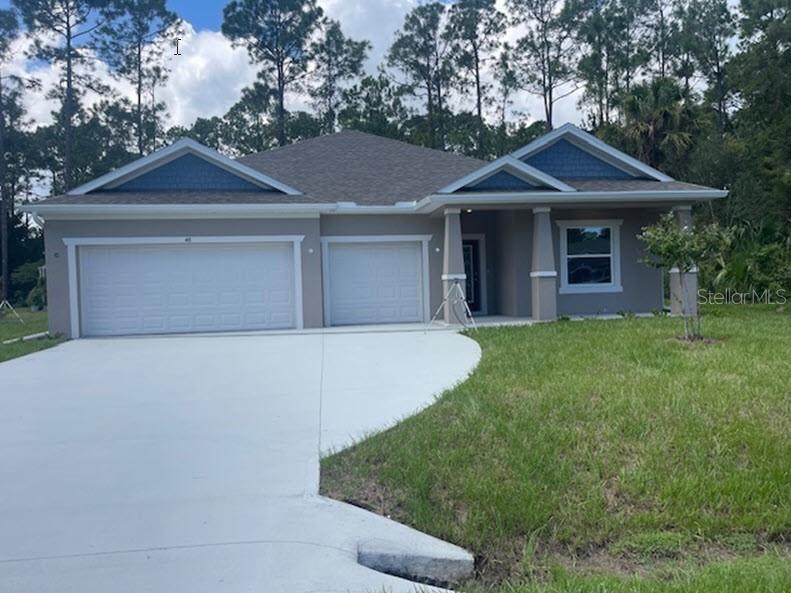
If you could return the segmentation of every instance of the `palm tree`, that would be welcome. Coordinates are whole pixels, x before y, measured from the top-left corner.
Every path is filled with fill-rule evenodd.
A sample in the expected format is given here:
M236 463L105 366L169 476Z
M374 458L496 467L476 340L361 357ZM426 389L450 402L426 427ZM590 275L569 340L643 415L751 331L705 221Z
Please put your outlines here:
M617 134L622 138L620 143L632 154L653 167L661 169L683 156L692 146L692 133L696 125L693 111L684 100L682 90L676 82L666 78L661 78L632 87L631 91L622 98L620 108L623 120L623 125Z

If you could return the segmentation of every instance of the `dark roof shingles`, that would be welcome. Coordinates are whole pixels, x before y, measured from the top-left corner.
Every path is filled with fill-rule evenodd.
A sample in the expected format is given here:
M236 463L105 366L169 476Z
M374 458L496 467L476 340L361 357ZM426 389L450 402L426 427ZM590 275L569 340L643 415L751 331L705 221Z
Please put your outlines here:
M671 181L665 182L647 179L569 179L567 178L562 180L579 191L608 191L619 192L642 191L704 191L712 189L710 188L685 182L675 181Z
M357 131L346 131L304 141L272 150L239 158L239 162L327 202L354 202L360 205L391 205L396 203L419 200L487 164L480 160L451 153L422 147Z

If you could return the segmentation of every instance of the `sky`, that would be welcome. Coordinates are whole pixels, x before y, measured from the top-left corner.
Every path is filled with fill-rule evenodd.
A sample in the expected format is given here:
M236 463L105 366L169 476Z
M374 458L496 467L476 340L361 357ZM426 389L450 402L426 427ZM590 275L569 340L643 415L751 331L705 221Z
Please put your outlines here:
M171 70L170 77L157 96L166 103L172 125L188 126L198 117L221 116L237 101L243 89L256 79L256 66L250 63L246 51L233 45L219 33L225 0L169 0L168 6L186 21L186 29L179 44L180 56L168 55L166 61ZM418 4L420 0L317 0L328 16L339 21L346 35L356 39L368 39L372 46L366 66L368 72L375 73L407 12ZM29 114L36 124L51 123L51 113L55 106L52 100L46 98L46 92L57 80L57 73L49 65L31 61L24 54L31 41L21 37L14 43L15 57L7 69L13 73L36 77L42 82L42 91L29 93L26 100ZM524 93L515 98L514 115L530 121L544 117L539 97ZM555 126L568 122L579 123L581 118L576 94L558 102L555 109ZM123 83L114 80L105 64L97 63L96 74L124 94L131 97L133 90ZM308 108L305 96L291 95L288 106L291 110ZM8 8L10 0L0 0L0 8ZM100 98L89 94L85 100L90 103ZM501 9L505 9L505 0L498 0Z

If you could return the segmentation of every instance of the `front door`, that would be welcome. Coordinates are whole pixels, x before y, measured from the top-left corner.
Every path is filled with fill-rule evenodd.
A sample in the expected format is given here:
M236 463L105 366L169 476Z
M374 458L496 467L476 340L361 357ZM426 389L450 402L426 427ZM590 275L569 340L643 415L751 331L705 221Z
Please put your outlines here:
M474 313L482 313L481 258L480 239L463 239L463 250L464 268L466 276L466 287L465 285L466 298L471 311Z

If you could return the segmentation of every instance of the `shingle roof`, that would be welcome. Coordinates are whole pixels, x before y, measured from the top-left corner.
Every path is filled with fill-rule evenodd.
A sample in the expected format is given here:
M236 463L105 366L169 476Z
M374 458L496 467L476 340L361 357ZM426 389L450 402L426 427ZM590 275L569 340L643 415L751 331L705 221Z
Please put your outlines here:
M622 192L635 191L681 191L710 190L711 188L689 183L677 181L660 181L644 179L589 179L561 179L566 183L579 191L618 191Z
M279 192L231 191L100 191L79 195L64 195L50 198L37 204L138 204L142 205L171 204L311 204L353 202L359 205L388 205L419 200L428 196L488 164L484 161L356 131L345 131L310 139L279 148L238 158L239 162L282 183L302 191L304 195L289 195ZM562 179L566 183L579 191L611 191L615 192L650 191L709 190L703 186L675 181L663 182L645 179Z
M346 131L307 140L265 152L242 157L238 161L279 180L323 201L336 202L355 202L360 205L391 205L399 202L419 200L479 168L487 164L483 161L451 153L422 147L357 131Z

